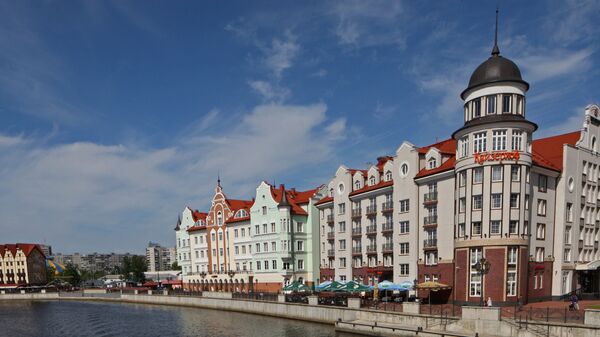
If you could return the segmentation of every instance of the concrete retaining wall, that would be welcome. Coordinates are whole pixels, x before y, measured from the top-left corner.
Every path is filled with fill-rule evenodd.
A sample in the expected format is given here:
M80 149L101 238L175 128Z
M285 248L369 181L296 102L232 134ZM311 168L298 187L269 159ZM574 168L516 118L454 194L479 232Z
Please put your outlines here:
M0 300L35 300L54 299L58 299L60 294L56 293L27 293L25 294L0 294Z
M206 292L202 292L202 297L209 298L232 299L232 293L230 292L216 292L204 291Z
M593 325L600 326L600 310L594 309L587 309L585 310L584 319L584 324L589 325Z

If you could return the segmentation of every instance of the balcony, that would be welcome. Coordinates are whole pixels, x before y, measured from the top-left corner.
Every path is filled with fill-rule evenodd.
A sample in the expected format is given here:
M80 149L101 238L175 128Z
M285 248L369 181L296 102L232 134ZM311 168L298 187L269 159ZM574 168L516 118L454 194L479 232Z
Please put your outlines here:
M393 244L391 243L384 243L382 246L382 252L385 253L392 253L393 251Z
M356 227L352 228L352 236L361 236L362 234L362 227Z
M393 232L393 223L384 223L382 226L382 232L385 233Z
M372 235L377 234L377 226L375 225L368 225L366 229L366 234L368 235Z
M429 192L424 195L424 203L427 204L436 203L438 200L438 192Z
M328 252L328 257L335 257L335 250L333 249L329 249Z
M372 206L367 206L366 213L367 216L373 216L377 214L377 209L376 205L370 205Z
M393 202L391 201L387 201L383 203L382 204L382 212L385 213L393 212Z
M375 244L371 244L373 245L368 245L367 248L367 254L375 254L377 253L376 246Z
M361 208L354 208L356 209L352 209L351 215L353 219L356 218L360 218L362 216L362 212Z
M426 239L423 241L423 245L424 249L437 249L437 239Z
M432 216L428 216L424 217L424 224L425 226L432 225L437 225L438 221L438 219L437 215L430 215Z
M332 231L331 231L327 233L327 239L330 240L334 240L335 236L335 233Z
M356 246L358 247L353 247L352 250L352 254L355 255L362 255L362 247L360 246Z
M327 215L327 221L328 223L332 223L334 222L334 218L332 214L331 215Z

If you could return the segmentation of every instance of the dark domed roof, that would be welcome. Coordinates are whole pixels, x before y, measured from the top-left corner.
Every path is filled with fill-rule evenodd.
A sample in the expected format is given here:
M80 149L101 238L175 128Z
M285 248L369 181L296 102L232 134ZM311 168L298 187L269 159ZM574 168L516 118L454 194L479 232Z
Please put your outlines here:
M529 87L529 84L522 79L520 70L516 64L512 61L499 55L499 48L495 45L490 58L477 67L471 76L468 87L461 94L461 98L463 98L466 92L476 87L492 83L509 81L523 83L526 87L526 91Z

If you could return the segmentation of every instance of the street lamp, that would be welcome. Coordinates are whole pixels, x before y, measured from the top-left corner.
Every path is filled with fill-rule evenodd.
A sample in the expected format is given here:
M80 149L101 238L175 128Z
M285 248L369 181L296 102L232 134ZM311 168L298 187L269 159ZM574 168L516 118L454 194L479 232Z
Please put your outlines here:
M479 273L480 277L481 287L480 302L480 306L483 306L483 299L484 295L483 288L483 276L489 272L490 266L491 265L489 261L483 257L472 267Z

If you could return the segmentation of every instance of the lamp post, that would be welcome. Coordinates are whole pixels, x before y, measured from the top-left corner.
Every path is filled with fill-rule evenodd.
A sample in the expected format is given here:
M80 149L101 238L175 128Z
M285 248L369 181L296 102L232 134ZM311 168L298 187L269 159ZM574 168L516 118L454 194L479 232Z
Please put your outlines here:
M483 299L484 295L483 288L484 290L483 276L489 272L490 266L491 265L489 261L483 257L472 267L479 273L480 277L481 287L480 302L480 306L483 306Z

